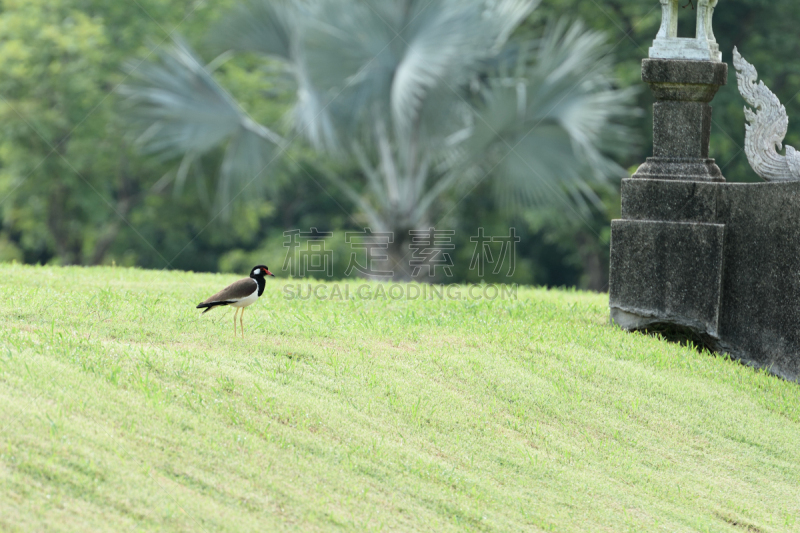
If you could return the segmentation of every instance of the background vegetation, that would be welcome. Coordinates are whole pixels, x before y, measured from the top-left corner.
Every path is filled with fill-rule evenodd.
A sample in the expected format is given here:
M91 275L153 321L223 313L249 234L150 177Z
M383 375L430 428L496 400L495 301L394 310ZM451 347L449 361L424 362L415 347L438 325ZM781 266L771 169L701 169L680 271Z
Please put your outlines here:
M109 2L98 0L2 0L0 10L0 260L64 264L116 264L209 271L246 270L259 257L274 263L283 261L282 234L285 229L332 231L339 236L330 243L335 249L345 230L362 228L350 197L324 184L330 171L347 177L352 169L321 162L308 148L292 146L290 156L271 165L267 179L253 184L236 196L231 219L222 216L215 199L222 153L211 152L191 169L191 179L181 179L177 161L148 157L133 149L119 86L130 81L128 73L143 61L151 61L179 34L206 59L215 57L206 33L235 2L156 0ZM521 236L514 282L551 285L573 285L600 290L605 289L609 220L616 215L619 201L614 190L596 190L603 202L580 214L562 206L512 211L493 200L491 183L481 182L469 197L444 197L441 211L448 214L436 228L456 229L456 281L475 277L466 267L473 245L468 241L481 225L500 235L513 225ZM661 19L657 2L546 0L526 20L516 34L541 37L548 22L565 17L604 32L619 88L636 87L641 115L633 121L628 155L616 158L619 165L631 170L648 156L651 144L650 95L639 80L639 67ZM787 106L790 118L788 144L800 145L800 105L796 97L800 84L799 41L791 37L800 22L800 6L789 0L728 0L717 9L714 28L727 62L735 44ZM259 122L279 125L292 103L270 63L245 54L223 64L214 75ZM730 181L755 180L742 151L744 129L743 106L731 67L729 83L716 98L711 152ZM694 13L690 4L682 10L682 32L692 32ZM348 258L348 250L340 248L336 257Z

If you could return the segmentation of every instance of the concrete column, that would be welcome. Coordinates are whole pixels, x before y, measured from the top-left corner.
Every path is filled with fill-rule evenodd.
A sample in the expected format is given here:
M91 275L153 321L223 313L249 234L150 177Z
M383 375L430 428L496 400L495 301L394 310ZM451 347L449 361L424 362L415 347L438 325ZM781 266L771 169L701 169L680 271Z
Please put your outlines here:
M648 158L632 177L646 179L725 182L724 177L713 159L708 158L712 111L710 104L718 89L727 82L727 64L719 62L670 59L644 59L642 65L642 78L650 87L655 97L653 135L653 157Z

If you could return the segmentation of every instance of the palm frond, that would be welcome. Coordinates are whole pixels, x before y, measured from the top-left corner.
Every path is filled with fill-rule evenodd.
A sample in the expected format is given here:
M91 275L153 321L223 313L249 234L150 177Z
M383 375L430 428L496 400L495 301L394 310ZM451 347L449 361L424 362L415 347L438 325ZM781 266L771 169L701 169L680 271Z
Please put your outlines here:
M399 131L395 142L401 145L411 134L435 141L462 127L464 112L453 98L476 74L482 63L533 8L536 0L503 0L499 2L480 0L409 0L402 2L367 0L358 3L329 0L315 3L310 9L310 16L304 25L297 65L301 91L295 115L315 146L337 147L346 146L341 139L358 135L365 144L374 136L374 119L391 115L391 129Z
M388 94L397 61L395 50L395 34L383 18L365 3L347 3L328 1L314 5L312 18L307 21L302 40L302 56L299 61L302 94L295 113L303 119L302 124L314 145L324 141L327 148L340 148L349 145L347 139L359 134L359 129L371 116L383 114L388 105Z
M143 64L133 75L134 82L119 89L125 95L132 130L136 135L136 144L145 152L165 158L184 157L177 174L177 185L181 186L192 163L203 154L221 147L227 147L218 185L218 201L224 206L228 206L233 185L238 184L240 189L255 180L271 159L274 148L285 146L285 141L280 135L254 121L243 111L230 94L220 86L185 43L177 40L174 45L159 52L161 61Z
M295 2L288 2L281 0L250 0L237 4L213 29L209 38L210 43L220 52L231 50L260 53L287 61L294 61L296 53L297 21L304 16L302 5Z
M602 35L585 29L578 23L556 22L534 49L520 48L505 57L506 63L496 64L483 95L485 107L475 109L479 116L470 143L472 153L488 153L487 165L496 165L494 186L499 202L508 208L568 202L570 206L584 207L593 197L586 185L588 180L604 181L611 176L619 176L625 173L608 155L621 147L631 147L629 131L624 118L632 114L632 92L616 90L612 85L612 64Z
M541 2L541 0L500 0L492 3L492 9L487 13L492 19L495 26L496 37L494 45L494 52L498 52L506 43L508 39L517 28L536 8Z
M405 48L392 83L391 98L393 120L401 131L410 129L418 122L427 119L427 127L448 123L446 114L452 107L439 105L443 97L453 102L453 96L463 97L459 93L477 73L483 61L495 54L511 33L535 6L533 0L505 0L498 2L440 0L436 2L415 2L407 26L400 32Z

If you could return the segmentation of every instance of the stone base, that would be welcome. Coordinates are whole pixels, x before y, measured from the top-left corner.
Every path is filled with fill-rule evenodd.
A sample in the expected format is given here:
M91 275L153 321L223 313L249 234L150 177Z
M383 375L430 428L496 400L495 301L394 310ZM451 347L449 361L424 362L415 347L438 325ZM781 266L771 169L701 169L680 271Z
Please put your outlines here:
M724 182L724 178L714 159L649 157L637 170L631 178L642 179L673 180Z
M800 246L800 182L754 184L640 179L627 179L622 182L622 219L612 222L610 301L612 319L620 326L630 330L684 329L693 333L711 348L790 380L800 380Z
M643 59L642 64L642 80L650 85L657 102L666 100L681 101L711 102L719 87L727 83L727 63L700 61L660 59Z
M716 42L708 41L703 41L693 38L673 38L659 39L654 40L653 45L649 50L649 57L655 59L689 60L721 62L722 58L719 50L719 46Z
M610 308L658 320L665 320L686 326L714 337L718 337L723 265L724 225L694 222L671 222L640 220L614 220L612 224L612 251L610 270L610 284L613 289L610 295Z
M667 318L647 316L613 307L611 307L611 322L624 330L659 334L665 339L682 343L691 342L697 347L702 347L714 352L727 352L718 338L708 333L703 327L698 327L697 323L685 323L683 317L677 316Z

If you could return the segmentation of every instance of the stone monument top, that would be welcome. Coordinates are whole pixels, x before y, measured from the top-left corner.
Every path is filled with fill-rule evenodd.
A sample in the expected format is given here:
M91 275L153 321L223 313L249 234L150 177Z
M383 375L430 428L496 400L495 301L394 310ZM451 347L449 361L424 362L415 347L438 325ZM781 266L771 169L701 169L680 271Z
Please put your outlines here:
M718 0L697 0L697 13L696 34L695 38L681 38L677 37L679 0L660 0L662 8L662 22L658 33L649 52L649 57L653 59L672 59L721 62L721 54L712 29L712 16Z

